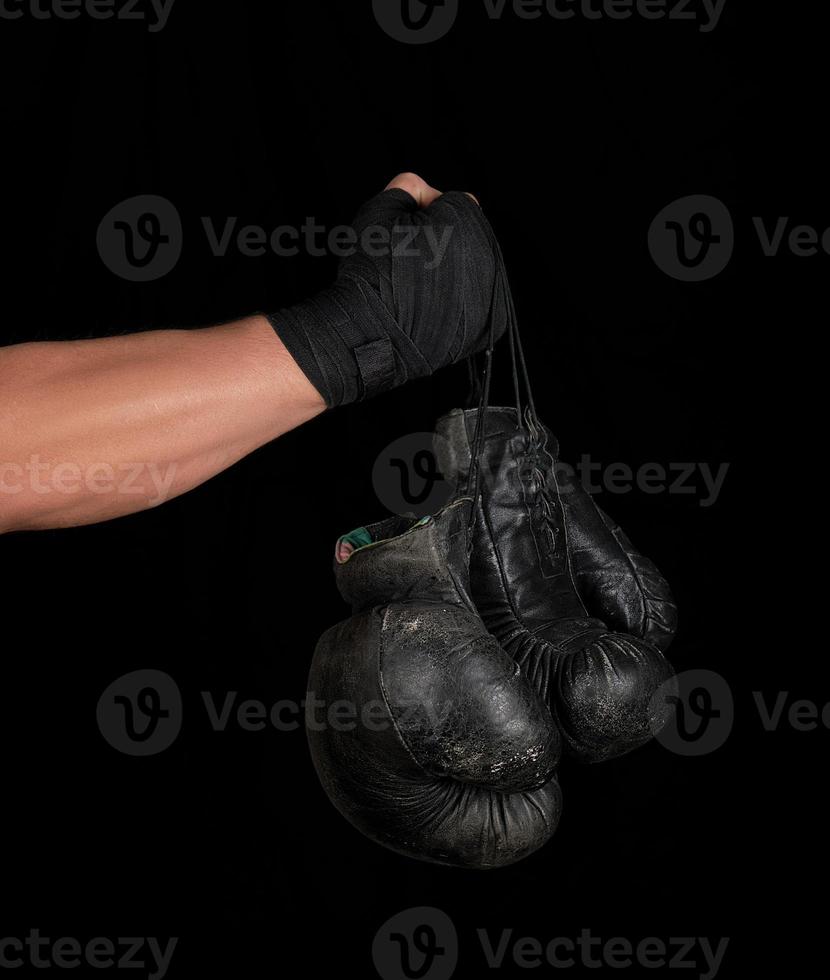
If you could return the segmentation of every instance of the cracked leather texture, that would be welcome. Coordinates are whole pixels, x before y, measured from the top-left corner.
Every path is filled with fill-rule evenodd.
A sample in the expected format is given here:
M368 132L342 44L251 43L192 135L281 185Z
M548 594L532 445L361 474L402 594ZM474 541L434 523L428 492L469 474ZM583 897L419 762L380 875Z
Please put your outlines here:
M558 443L548 430L520 426L514 409L487 408L483 447L482 492L478 506L471 565L471 593L485 625L511 655L546 700L562 732L567 754L583 762L598 762L624 754L644 743L667 722L671 710L665 695L671 693L673 672L661 651L668 646L676 628L677 612L668 584L652 562L636 550L620 529L598 508L574 475L557 465ZM436 448L444 478L466 485L478 411L456 411L438 421Z
M312 759L326 794L345 817L371 839L402 854L428 861L474 869L499 867L517 861L543 845L557 829L562 798L554 774L560 755L561 737L546 705L516 664L486 630L469 597L467 534L471 500L452 503L425 525L408 529L406 519L393 518L367 528L376 543L357 550L345 563L334 565L339 591L354 610L352 617L327 631L317 646L309 677L309 697L315 704L353 704L355 716L371 718L371 725L358 721L347 730L326 722L326 708L317 708L317 718L306 718Z

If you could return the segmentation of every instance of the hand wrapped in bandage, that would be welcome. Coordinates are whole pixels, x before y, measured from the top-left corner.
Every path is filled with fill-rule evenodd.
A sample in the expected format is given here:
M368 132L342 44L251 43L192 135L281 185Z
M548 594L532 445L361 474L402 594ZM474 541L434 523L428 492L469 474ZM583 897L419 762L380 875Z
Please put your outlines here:
M353 254L341 261L335 283L311 299L268 316L282 342L329 407L351 403L391 389L473 355L501 336L507 324L503 295L495 286L497 265L493 233L479 205L470 195L459 192L439 193L413 175L403 175L361 208L353 224L358 240Z

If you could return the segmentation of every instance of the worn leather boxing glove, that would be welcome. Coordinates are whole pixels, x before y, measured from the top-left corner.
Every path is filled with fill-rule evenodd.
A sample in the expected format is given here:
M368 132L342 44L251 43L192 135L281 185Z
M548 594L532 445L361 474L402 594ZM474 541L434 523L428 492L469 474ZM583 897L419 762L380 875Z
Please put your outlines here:
M613 629L645 640L662 651L667 650L677 630L677 607L668 583L651 559L639 552L619 526L597 505L571 467L557 467L557 482L575 587L587 611Z
M504 295L495 290L498 260L494 235L480 207L464 193L448 191L423 210L409 193L393 188L375 196L361 208L352 227L358 240L354 253L341 261L335 283L309 300L268 315L269 321L298 365L331 408L378 394L471 356L501 336L507 324Z
M669 718L671 706L658 692L667 692L674 673L657 646L667 646L676 624L676 610L668 585L652 563L639 554L617 528L583 497L575 479L564 471L564 487L557 469L558 444L552 435L529 416L521 426L515 409L489 408L485 412L481 493L473 541L471 580L473 599L486 626L518 663L547 700L563 734L567 753L584 762L596 762L622 755L647 741ZM478 411L456 411L438 421L436 447L444 477L466 483Z
M352 617L327 631L318 643L310 672L307 729L312 758L324 790L341 813L368 837L409 857L468 868L495 868L521 859L545 843L557 828L562 802L554 774L562 742L547 707L516 665L484 627L469 596L467 542L472 500L461 498L430 519L392 518L352 533L338 542L335 570L339 591L354 610ZM354 724L334 724L330 708L336 703L340 717L351 714Z

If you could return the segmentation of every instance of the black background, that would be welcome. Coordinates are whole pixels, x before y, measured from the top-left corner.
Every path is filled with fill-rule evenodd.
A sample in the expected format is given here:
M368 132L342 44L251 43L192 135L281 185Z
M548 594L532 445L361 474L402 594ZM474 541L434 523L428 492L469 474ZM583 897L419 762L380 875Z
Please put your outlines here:
M813 811L804 785L783 761L788 748L817 757L823 734L763 733L750 691L820 695L774 666L782 647L794 649L782 587L762 563L781 547L779 430L762 411L789 405L787 354L801 343L793 303L823 259L763 258L749 217L758 214L820 224L828 209L810 180L821 169L804 133L820 125L807 100L816 94L779 14L729 0L717 30L703 35L694 22L491 20L471 1L446 39L418 48L383 35L368 3L234 4L177 0L165 31L151 35L141 23L3 21L3 343L213 323L290 303L328 282L332 259L212 256L199 218L232 216L270 228L314 217L327 227L348 222L356 206L403 169L418 172L436 187L476 192L503 242L534 374L539 414L561 439L563 459L731 465L723 492L712 508L688 495L604 494L600 500L673 583L683 617L671 658L679 671L699 666L723 673L736 694L736 730L723 749L699 759L679 759L656 744L603 767L562 769L565 813L557 836L540 854L510 869L476 875L410 862L363 840L329 805L313 772L303 732L212 732L199 694L299 702L317 635L346 614L329 567L336 535L384 514L370 481L377 453L398 436L424 430L465 397L466 374L454 369L366 404L330 413L262 450L200 489L149 513L85 529L5 537L0 545L3 586L3 854L0 935L181 936L170 976L210 964L230 977L350 970L372 977L371 938L389 916L411 906L435 905L454 918L461 940L460 976L488 975L474 930L513 928L516 936L680 936L733 937L721 975L798 960L819 942L802 913L802 888L819 869L799 862L778 814ZM98 733L94 708L103 689L121 674L146 667L171 673L186 699L183 732L170 750L145 760L117 754ZM667 278L649 256L646 235L653 216L671 200L696 192L720 197L736 217L737 251L726 272L701 284ZM109 272L95 250L98 222L115 203L142 192L168 197L183 216L185 247L176 270L154 283L132 285ZM759 355L772 352L778 365L767 374Z

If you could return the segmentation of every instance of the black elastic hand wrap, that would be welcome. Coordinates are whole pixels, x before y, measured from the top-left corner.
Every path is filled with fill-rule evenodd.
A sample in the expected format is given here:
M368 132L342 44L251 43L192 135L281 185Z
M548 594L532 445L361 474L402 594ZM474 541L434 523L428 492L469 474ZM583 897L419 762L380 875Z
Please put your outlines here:
M494 292L496 265L490 229L481 209L466 194L449 191L423 210L407 192L395 188L379 194L363 205L353 224L358 237L355 253L341 261L335 283L309 300L267 316L290 354L330 407L346 404L383 392L477 353L488 345L490 318L494 321L493 337L498 340L506 326L506 314L500 294ZM494 310L494 293L499 308Z

